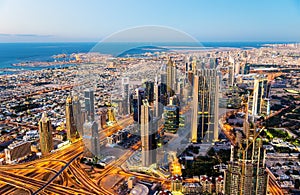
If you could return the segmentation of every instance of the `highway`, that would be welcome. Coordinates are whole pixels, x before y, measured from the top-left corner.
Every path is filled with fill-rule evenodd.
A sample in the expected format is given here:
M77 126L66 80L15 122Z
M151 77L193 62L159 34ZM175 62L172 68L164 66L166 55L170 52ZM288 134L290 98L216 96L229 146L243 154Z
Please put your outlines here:
M71 168L75 162L75 160L82 154L83 150L82 141L78 141L63 150L57 152L44 157L35 161L16 165L4 166L0 166L0 173L1 183L6 183L0 189L0 194L10 194L19 189L24 189L30 194L34 194L35 191L41 194L98 194L99 190L95 192L96 191L90 188L90 184L84 183L80 183L80 186L75 180L79 180L82 178L90 178L83 170L80 170ZM72 169L74 173L73 179L66 171ZM72 185L72 183L76 183L78 189L67 187ZM84 175L77 176L80 171L84 172ZM51 174L48 173L52 173L53 177L49 178ZM63 186L62 184L67 184L69 186ZM68 182L64 182L63 180L68 180ZM81 178L76 178L76 176L81 177ZM45 189L42 191L40 190Z

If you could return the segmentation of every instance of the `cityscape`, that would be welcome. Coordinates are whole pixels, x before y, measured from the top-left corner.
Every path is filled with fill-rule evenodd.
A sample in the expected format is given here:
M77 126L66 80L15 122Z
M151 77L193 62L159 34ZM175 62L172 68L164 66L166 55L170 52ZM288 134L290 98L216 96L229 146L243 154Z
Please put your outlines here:
M169 26L143 24L114 33L99 42L78 39L65 41L64 37L9 34L4 30L0 35L0 195L46 194L119 195L296 195L300 193L300 39L284 41L247 41L201 42L186 32Z

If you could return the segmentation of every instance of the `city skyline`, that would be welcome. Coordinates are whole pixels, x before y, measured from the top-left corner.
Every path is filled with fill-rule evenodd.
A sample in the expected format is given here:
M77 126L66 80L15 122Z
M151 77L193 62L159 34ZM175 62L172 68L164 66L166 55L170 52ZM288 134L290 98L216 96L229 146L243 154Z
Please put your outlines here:
M57 2L59 1L45 1L41 2L16 0L10 1L4 0L0 2L0 16L5 19L0 22L2 28L0 32L0 42L96 42L104 39L117 32L127 29L148 25L167 26L187 33L201 42L210 41L300 41L299 33L300 9L300 4L298 0L284 1L257 1L245 2L233 0L229 1L190 1L186 3L166 1L160 2L156 1L146 2L142 2L132 1L124 3L120 1L104 2L90 1L87 3L82 1L75 3L71 1Z

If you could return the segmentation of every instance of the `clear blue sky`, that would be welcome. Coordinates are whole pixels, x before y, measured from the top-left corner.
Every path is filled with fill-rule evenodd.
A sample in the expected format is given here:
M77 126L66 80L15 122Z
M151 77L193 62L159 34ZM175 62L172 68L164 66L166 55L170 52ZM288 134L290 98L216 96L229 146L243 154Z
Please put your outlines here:
M168 26L185 32L195 37L201 41L300 41L300 0L40 0L0 0L0 42L33 41L98 41L107 36L123 29L144 25L155 25Z

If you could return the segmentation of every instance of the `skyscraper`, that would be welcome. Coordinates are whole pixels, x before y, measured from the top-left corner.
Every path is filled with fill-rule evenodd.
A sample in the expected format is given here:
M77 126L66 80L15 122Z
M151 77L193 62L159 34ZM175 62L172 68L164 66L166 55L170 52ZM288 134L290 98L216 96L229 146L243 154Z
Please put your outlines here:
M40 144L40 148L43 155L45 155L51 152L52 149L53 151L53 143L52 130L52 126L51 122L47 116L46 112L44 112L39 122L39 126Z
M66 102L66 122L67 138L68 140L73 141L76 139L77 134L77 130L75 121L74 110L72 103L72 98L69 96L68 95Z
M123 105L123 109L124 113L122 113L126 115L130 114L130 104L129 100L130 102L129 86L129 78L127 77L123 77L122 80L122 93Z
M158 118L159 116L159 93L158 80L156 75L154 85L154 109L155 117Z
M93 121L95 120L95 116L93 115L95 115L94 104L94 91L91 89L86 89L84 92L84 99L85 105L86 117L88 120L89 121Z
M143 105L141 105L141 132L142 152L142 166L143 166L147 167L156 162L156 150L155 132L156 130L154 129L155 125L153 125L153 116L150 110L150 107L148 102L146 98L143 101Z
M145 97L145 92L144 88L139 88L135 89L135 94L134 92L132 101L133 111L133 118L136 123L137 121L139 125L140 123L141 109L142 101Z
M86 149L90 152L95 156L99 156L100 154L99 132L98 124L95 120L94 101L94 92L92 89L88 89L84 91L85 106L86 114L87 112L87 117L85 122L83 125L83 139Z
M169 96L173 96L174 94L174 92L176 88L176 78L177 80L176 75L177 77L176 72L176 65L174 61L173 62L171 58L170 58L168 62L166 67L167 75L167 83L166 81L167 87L167 91Z
M83 124L84 120L82 116L83 114L81 110L81 105L79 99L77 95L74 95L72 99L72 103L73 113L75 119L75 123L77 131L82 138L83 132Z
M255 116L260 114L261 113L261 109L262 107L264 94L266 94L264 90L267 90L267 78L264 78L264 76L257 76L254 81L253 94L252 111L252 115Z
M154 82L148 81L147 81L143 83L143 87L145 90L145 95L148 100L149 103L152 103L154 100Z
M209 142L213 141L218 140L218 119L219 97L219 84L220 80L217 69L198 69L194 77L193 96L193 105L192 120L191 137L191 141L195 143L200 141Z
M265 195L267 186L267 176L265 162L265 151L262 140L258 136L261 130L257 132L253 129L250 130L248 121L246 118L244 125L245 125L243 138L234 146L232 146L230 162L229 162L227 171L225 173L225 194L238 195Z

